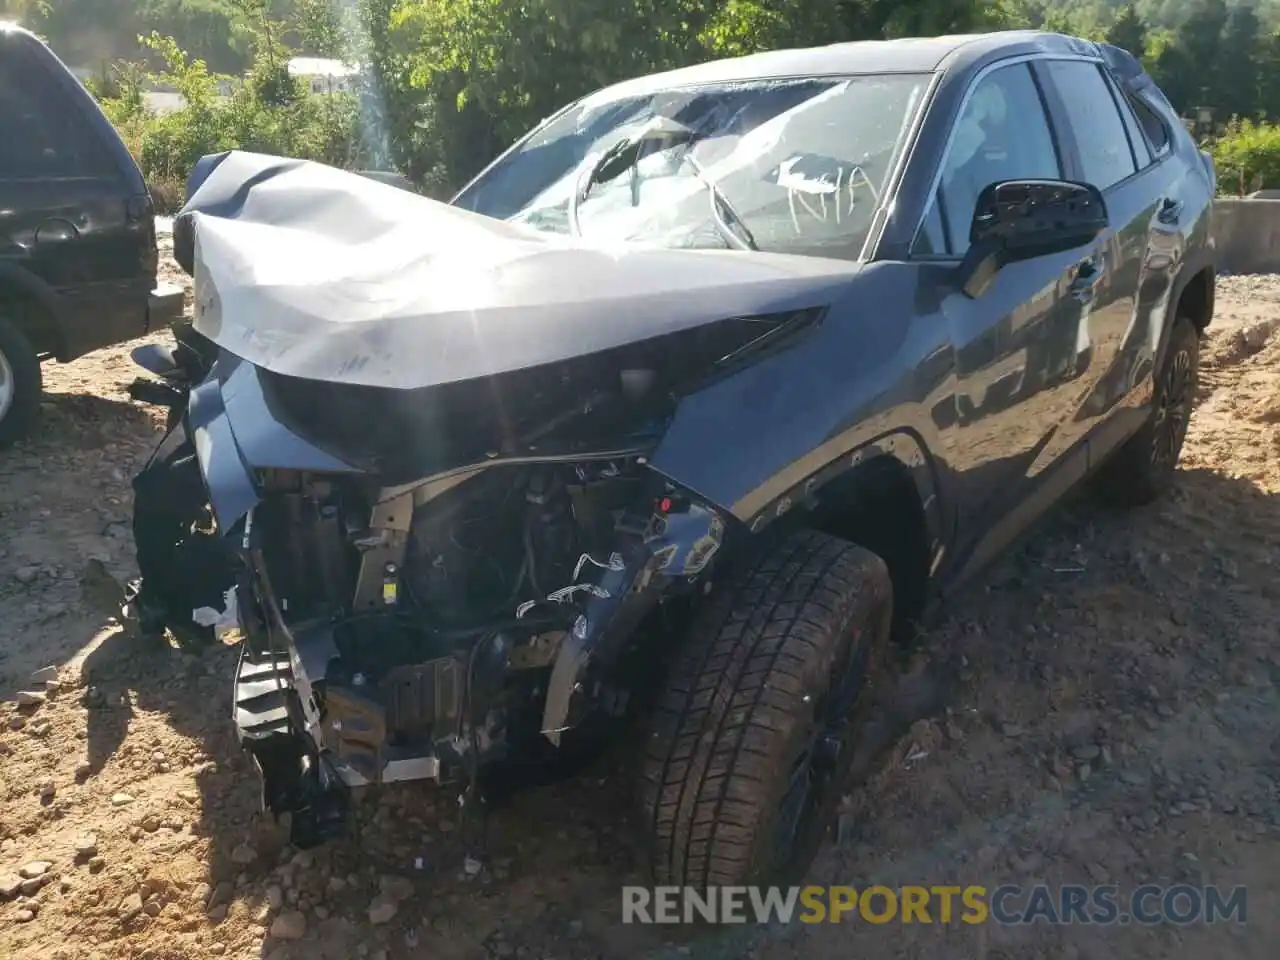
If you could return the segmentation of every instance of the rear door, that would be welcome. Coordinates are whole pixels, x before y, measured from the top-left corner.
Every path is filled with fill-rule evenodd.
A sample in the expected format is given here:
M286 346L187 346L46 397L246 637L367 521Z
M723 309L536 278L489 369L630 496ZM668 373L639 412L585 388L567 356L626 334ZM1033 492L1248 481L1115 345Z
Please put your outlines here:
M979 192L992 182L1021 179L1064 179L1071 162L1057 139L1039 83L1026 59L997 66L973 80L948 142L935 193L913 247L912 259L922 265L921 276L938 278L920 293L922 301L938 300L936 309L945 320L954 355L955 381L954 406L942 435L956 493L956 560L968 559L967 569L975 569L1005 544L1084 472L1084 456L1070 463L1059 437L1061 424L1069 418L1071 365L1080 309L1070 292L1081 262L1092 253L1085 248L1023 260L1002 267L984 293L973 300L956 288L953 269L930 269L927 264L957 263L969 247L969 233Z
M1097 186L1105 199L1112 229L1099 238L1090 261L1093 279L1078 278L1074 289L1080 305L1071 417L1061 437L1068 444L1089 437L1093 445L1090 455L1105 453L1117 439L1132 430L1141 410L1125 404L1141 398L1132 389L1149 371L1155 340L1161 328L1172 276L1169 235L1176 237L1179 214L1171 180L1174 165L1156 158L1119 86L1101 63L1076 59L1043 61L1037 64L1058 127L1063 131L1072 178Z
M62 352L71 355L146 332L146 302L155 278L154 220L146 187L119 164L118 144L106 144L95 125L102 117L89 114L78 89L69 88L65 69L37 40L14 34L0 48L0 192L0 257L36 276L58 293L66 311Z

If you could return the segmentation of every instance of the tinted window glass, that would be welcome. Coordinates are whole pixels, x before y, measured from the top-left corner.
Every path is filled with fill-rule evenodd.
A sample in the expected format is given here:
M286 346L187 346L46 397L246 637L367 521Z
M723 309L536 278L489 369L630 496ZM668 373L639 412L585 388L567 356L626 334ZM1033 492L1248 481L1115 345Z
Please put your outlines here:
M730 229L744 242L765 251L852 258L860 253L894 161L930 79L927 75L870 76L761 81L667 89L635 95L594 94L548 123L456 197L453 203L476 212L549 232L578 233L589 240L646 242L675 247L728 247ZM630 142L632 146L601 164L604 155Z
M1043 65L1060 93L1080 153L1083 180L1103 191L1136 171L1136 166L1122 119L1099 68L1096 64L1080 61L1049 61Z
M994 182L1015 179L1059 179L1063 174L1038 89L1026 63L997 69L979 81L958 117L944 162L934 208L926 216L926 227L917 238L916 253L962 255L968 247L970 229L980 191ZM924 248L937 246L937 235L930 240L928 224L939 220L946 250Z
M1144 135L1141 130L1128 100L1120 90L1113 77L1107 75L1106 80L1122 118L1139 169L1144 168L1150 164L1152 159L1151 152Z
M1134 97L1129 100L1145 133L1157 156L1163 153L1169 146L1169 133L1163 121L1152 108L1138 98Z
M85 175L103 165L94 159L95 151L88 145L92 136L82 129L83 119L75 104L68 101L42 64L11 51L11 55L0 58L0 131L4 132L0 146L0 177L7 179L36 179Z

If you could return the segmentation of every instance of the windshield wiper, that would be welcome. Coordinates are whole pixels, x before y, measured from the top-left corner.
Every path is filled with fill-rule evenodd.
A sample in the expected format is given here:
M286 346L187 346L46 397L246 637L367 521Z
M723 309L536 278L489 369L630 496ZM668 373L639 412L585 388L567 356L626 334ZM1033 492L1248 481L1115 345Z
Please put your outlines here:
M712 218L718 230L730 245L745 250L759 250L758 244L743 218L714 181L706 175L701 166L690 155L683 158L689 163L698 179L707 187L711 201ZM721 206L736 223L742 232L741 238L723 219L720 212Z
M702 137L696 131L669 118L656 118L654 122L635 135L621 139L601 154L579 179L570 197L567 211L570 231L575 236L581 235L577 209L594 184L607 182L629 170L635 170L647 146L651 144L670 146L682 143L691 146ZM683 159L688 162L698 180L707 187L711 202L712 220L721 236L733 247L743 250L759 250L758 245L742 217L715 183L689 153ZM744 236L740 236L725 221L721 213L722 208L738 225Z

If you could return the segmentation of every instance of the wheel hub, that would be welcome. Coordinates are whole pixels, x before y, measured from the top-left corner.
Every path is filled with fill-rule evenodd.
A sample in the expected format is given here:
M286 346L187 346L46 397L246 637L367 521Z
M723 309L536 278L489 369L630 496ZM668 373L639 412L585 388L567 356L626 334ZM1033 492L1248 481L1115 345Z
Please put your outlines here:
M829 799L832 791L841 789L843 784L839 782L841 759L848 751L853 733L852 713L868 672L870 651L856 631L843 664L833 671L831 685L822 697L813 701L814 711L809 735L804 748L792 769L788 787L780 809L774 835L774 862L786 862L806 831L817 823L817 815Z
M1173 462L1187 431L1192 398L1193 366L1190 351L1184 348L1172 356L1163 380L1159 402L1156 411L1152 459L1154 466L1163 467Z

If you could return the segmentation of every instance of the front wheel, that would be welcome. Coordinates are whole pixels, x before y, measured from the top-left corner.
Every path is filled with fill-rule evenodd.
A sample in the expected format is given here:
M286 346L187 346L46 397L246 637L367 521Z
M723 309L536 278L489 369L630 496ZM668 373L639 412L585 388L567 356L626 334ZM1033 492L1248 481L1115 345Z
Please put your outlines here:
M861 547L815 531L802 531L784 540L775 552L731 580L695 623L690 640L678 657L654 714L644 754L640 797L653 853L651 867L658 883L700 887L794 882L807 870L834 821L852 757L853 734L868 683L887 646L893 608L892 589L885 561Z
M1153 412L1143 427L1121 446L1101 469L1096 480L1096 488L1103 499L1117 506L1139 506L1155 500L1171 485L1188 429L1198 382L1199 358L1199 332L1188 317L1177 317L1162 364L1156 375Z

